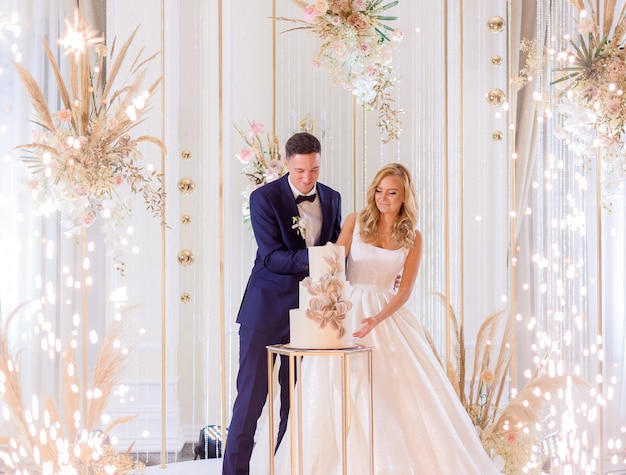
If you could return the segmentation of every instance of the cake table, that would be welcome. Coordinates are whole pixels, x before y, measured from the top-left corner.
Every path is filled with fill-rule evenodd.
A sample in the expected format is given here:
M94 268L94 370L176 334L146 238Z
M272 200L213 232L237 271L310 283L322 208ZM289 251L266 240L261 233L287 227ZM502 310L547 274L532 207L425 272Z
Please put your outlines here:
M295 374L301 374L302 357L337 357L341 359L342 429L342 475L348 475L347 450L348 429L350 413L350 358L354 355L360 355L367 358L367 375L369 387L368 401L369 419L369 471L370 475L374 474L373 419L372 352L372 347L361 346L339 349L308 349L294 348L287 344L285 345L273 345L267 346L268 354L268 395L269 425L270 475L275 475L274 458L274 411L272 402L274 398L273 375L276 355L288 356L289 365L290 413L291 475L303 474L302 419L302 388L300 384L295 391Z

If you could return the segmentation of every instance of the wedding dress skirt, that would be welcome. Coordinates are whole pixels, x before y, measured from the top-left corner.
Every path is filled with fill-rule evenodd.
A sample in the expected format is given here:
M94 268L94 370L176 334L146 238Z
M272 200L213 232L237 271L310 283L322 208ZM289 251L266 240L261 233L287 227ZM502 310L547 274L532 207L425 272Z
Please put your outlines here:
M375 474L430 475L487 475L500 473L486 453L471 422L425 337L423 329L415 316L405 307L380 323L360 343L373 347L374 460ZM342 473L341 386L340 359L336 357L303 357L302 372L297 382L303 387L303 465L305 473L311 475L333 475ZM407 254L405 250L387 250L360 242L356 229L347 264L347 276L353 289L351 296L355 328L360 327L359 320L376 314L392 297L394 280L403 267ZM348 474L369 474L369 423L367 362L364 355L353 355L351 359L350 378L352 399L348 440ZM260 424L250 466L252 474L269 474L269 442L268 425L266 420ZM275 474L291 474L291 455L289 428L275 456Z

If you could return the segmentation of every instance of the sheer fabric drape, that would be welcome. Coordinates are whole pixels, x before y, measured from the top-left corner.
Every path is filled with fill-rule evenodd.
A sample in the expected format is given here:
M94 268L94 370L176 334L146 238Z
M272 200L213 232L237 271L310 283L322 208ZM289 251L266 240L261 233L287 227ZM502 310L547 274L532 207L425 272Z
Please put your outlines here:
M624 325L624 239L626 228L623 198L615 203L612 214L601 212L599 218L596 210L595 170L586 177L590 185L587 191L576 188L576 162L564 143L555 138L554 129L559 125L556 113L553 121L547 120L533 96L535 92L546 92L551 86L550 71L545 63L541 63L532 81L516 95L515 173L514 208L517 218L515 224L515 286L513 290L515 311L524 317L523 325L536 325L534 332L519 331L517 336L516 373L517 386L522 387L525 379L524 370L535 366L540 351L530 352L531 345L536 345L547 353L546 341L551 340L558 366L571 373L579 371L592 386L596 386L597 356L593 354L597 334L603 334L606 355L603 366L605 395L609 398L604 413L605 441L620 437L620 429L626 422L626 410L621 402L626 398L624 383L626 374L624 369L626 340ZM523 66L527 56L518 49L522 39L535 39L538 50L562 35L562 29L576 32L572 19L578 16L568 1L551 2L546 0L511 2L511 48L515 73ZM567 261L577 264L578 271L574 280L565 276ZM597 300L602 297L602 328L598 325ZM601 279L603 291L601 296L595 295L596 279ZM558 180L551 182L545 177L558 172ZM558 259L553 252L557 247L566 259ZM557 272L550 272L557 261L562 265ZM597 425L586 427L597 437ZM571 224L582 219L582 228ZM569 343L564 340L567 334L574 337ZM600 252L597 247L600 233L602 237ZM560 162L566 165L562 169L554 168ZM542 261L551 267L541 269ZM602 276L597 274L601 266ZM580 358L589 352L591 356ZM597 257L602 259L600 267Z

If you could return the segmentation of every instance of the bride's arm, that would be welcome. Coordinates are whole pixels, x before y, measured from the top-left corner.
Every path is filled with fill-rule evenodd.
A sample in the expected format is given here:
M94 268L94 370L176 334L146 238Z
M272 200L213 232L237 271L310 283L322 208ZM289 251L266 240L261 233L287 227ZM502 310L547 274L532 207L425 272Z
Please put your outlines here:
M347 216L342 227L340 234L337 240L336 245L345 247L345 256L347 257L349 254L354 228L356 221L356 213L352 213Z
M394 313L404 305L411 295L418 274L422 251L422 234L417 230L413 247L409 252L405 263L401 281L397 292L379 313L372 317L364 318L361 322L364 326L353 334L356 337L361 338L368 334L377 324Z

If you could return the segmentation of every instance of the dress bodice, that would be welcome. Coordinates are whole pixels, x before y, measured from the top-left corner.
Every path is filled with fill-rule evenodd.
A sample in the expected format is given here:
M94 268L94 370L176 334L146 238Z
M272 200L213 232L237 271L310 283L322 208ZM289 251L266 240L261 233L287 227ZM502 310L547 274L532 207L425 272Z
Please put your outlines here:
M385 291L393 290L396 277L402 270L406 260L407 250L403 248L395 250L381 248L362 242L359 235L358 224L355 228L349 254L347 266L347 279L353 287L357 287L380 292Z

